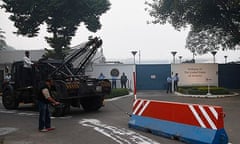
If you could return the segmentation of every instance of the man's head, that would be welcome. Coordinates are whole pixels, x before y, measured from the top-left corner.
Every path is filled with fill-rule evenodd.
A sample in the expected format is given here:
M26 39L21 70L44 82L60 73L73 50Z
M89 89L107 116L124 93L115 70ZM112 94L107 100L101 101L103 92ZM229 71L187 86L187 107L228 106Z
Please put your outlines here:
M53 84L53 80L51 78L47 78L45 81L45 83L49 86L47 87L51 87Z
M25 56L29 57L29 51L25 51Z

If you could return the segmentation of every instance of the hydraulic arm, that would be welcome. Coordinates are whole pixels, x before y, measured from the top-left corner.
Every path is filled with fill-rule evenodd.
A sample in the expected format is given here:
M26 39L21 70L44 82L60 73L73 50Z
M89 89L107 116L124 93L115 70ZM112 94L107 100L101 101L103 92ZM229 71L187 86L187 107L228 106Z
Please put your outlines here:
M63 63L60 66L56 67L52 66L54 65L49 64L47 64L55 69L49 76L52 77L58 73L64 74L65 76L70 77L75 77L81 74L79 73L82 72L83 72L86 66L92 59L96 53L98 48L102 45L102 41L100 38L97 37L89 39L89 41L84 44L83 45L83 46L76 50L65 58ZM75 69L74 70L72 66L73 62L76 62L77 60L77 63L75 63L78 67Z

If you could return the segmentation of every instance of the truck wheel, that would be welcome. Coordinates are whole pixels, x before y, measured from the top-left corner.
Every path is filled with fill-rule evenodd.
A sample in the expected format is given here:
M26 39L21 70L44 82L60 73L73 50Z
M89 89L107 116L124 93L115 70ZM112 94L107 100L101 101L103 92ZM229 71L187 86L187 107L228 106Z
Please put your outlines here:
M83 98L81 100L81 104L84 110L88 112L91 111L96 111L102 107L103 105L103 97L99 96L95 96L97 97Z
M64 115L70 113L70 105L69 104L65 104L64 107L63 111L64 109Z
M62 105L63 104L61 104L57 106L49 105L49 109L52 116L57 117L61 117L65 115L64 108Z
M15 94L14 96L13 87L9 85L9 86L6 87L3 92L2 98L2 102L5 108L8 109L14 109L18 108L18 104L19 104L17 100Z
M100 84L102 87L103 92L108 95L109 94L111 93L111 82L107 79L103 79L105 80L100 81Z

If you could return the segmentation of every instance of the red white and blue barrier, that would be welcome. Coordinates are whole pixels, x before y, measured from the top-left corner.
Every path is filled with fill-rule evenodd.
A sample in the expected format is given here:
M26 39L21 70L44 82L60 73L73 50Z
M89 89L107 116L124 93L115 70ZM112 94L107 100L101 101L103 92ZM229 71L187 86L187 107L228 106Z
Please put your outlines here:
M133 112L130 119L128 124L130 128L133 128L153 133L154 134L176 139L183 141L187 143L196 144L228 144L228 137L225 131L224 126L224 115L222 107L216 106L203 105L183 103L171 102L159 101L139 99L135 99L133 106Z

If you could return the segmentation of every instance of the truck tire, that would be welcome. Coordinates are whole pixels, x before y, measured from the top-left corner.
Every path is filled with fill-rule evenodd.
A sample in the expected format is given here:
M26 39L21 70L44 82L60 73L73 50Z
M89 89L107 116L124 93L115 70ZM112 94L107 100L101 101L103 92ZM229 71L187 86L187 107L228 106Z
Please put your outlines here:
M3 91L2 100L2 102L5 108L8 109L14 109L18 108L19 103L18 102L16 96L14 95L14 91L12 86L10 85L9 85L5 87Z
M57 117L61 117L65 115L65 112L63 104L62 104L55 106L54 106L50 104L49 107L50 112L52 116Z
M83 98L81 100L81 104L84 110L88 112L91 111L96 111L100 109L103 105L103 97L101 96L97 96L93 97Z
M52 116L57 117L61 117L65 115L64 104L60 103L60 104L55 106L51 104L49 104L49 110ZM51 94L53 95L51 95L53 99L57 100L58 102L59 100L57 97L58 93L55 91L51 91Z
M103 79L105 80L100 81L100 85L102 86L102 89L105 95L109 95L111 92L111 82L107 79Z

